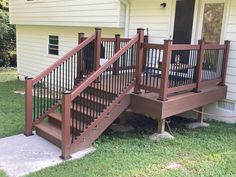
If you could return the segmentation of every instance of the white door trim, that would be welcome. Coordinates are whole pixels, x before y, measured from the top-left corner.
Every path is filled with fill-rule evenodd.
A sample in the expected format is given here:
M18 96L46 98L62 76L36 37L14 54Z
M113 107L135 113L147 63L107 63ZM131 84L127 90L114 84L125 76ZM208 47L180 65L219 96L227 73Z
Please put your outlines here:
M191 44L196 44L197 41L195 39L197 31L197 27L198 17L199 4L199 0L195 0L194 14L193 19L192 31L191 40Z

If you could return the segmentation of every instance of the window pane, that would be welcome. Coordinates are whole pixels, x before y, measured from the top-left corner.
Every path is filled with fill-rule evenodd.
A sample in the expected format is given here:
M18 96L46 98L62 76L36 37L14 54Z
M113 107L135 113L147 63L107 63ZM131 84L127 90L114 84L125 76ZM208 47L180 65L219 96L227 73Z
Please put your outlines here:
M220 43L221 34L222 28L223 17L224 11L224 3L206 3L204 9L203 24L202 35L202 39L207 43Z
M53 44L58 45L58 36L51 36L50 34L49 39L49 44Z
M49 49L49 54L56 55L58 55L58 50Z
M58 44L58 40L50 39L49 40L49 44L59 45Z

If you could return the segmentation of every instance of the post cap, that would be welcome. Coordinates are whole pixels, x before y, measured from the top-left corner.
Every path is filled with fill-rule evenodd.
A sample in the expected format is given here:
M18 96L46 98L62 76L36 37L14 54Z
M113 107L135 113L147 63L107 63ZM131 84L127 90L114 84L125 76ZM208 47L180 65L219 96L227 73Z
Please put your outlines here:
M164 43L172 43L174 41L169 39L168 40L164 40Z
M103 29L96 27L98 28L95 28L96 31L99 30L101 31Z
M115 34L115 37L120 37L122 35L118 34Z
M146 29L142 28L137 28L137 31L144 31Z
M25 79L26 80L32 80L32 77L30 77L26 76Z
M198 43L205 43L203 39L199 39L201 40L198 40Z
M68 95L66 94L71 94L71 91L67 90L62 92L64 93L62 94Z

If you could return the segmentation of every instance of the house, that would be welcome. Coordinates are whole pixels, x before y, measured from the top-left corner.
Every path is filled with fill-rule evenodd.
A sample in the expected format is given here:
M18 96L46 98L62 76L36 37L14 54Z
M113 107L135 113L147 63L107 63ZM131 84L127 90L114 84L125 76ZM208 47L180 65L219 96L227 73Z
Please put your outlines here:
M26 101L26 134L30 134L33 124L38 130L38 134L45 137L50 136L44 132L52 128L36 124L48 116L51 123L58 124L58 120L63 122L61 126L62 132L67 132L52 140L56 144L62 147L63 156L67 157L69 152L73 152L77 147L69 145L71 140L75 144L83 142L79 149L85 147L97 138L91 130L99 134L115 119L108 119L117 116L130 104L135 112L146 114L153 117L163 116L163 118L180 113L191 114L185 111L204 106L204 112L220 115L212 118L229 122L236 122L236 90L235 74L236 48L236 2L232 0L103 0L96 1L92 0L72 0L68 1L56 0L10 0L10 22L16 25L17 37L18 74L22 80L27 76L26 85ZM126 96L134 86L134 92L138 93L143 90L153 93L146 94L146 101L140 97L145 97L145 93L131 96L131 102ZM194 88L197 93L179 96L174 95L181 91L190 90ZM62 104L61 117L52 113ZM110 59L103 65L99 67L100 58ZM222 85L210 90L203 90L210 85L216 86L216 83ZM164 121L159 121L159 131L163 130ZM172 101L166 101L169 94L174 97ZM159 102L154 100L150 101L150 97L159 98ZM89 49L94 55L85 55ZM99 28L94 34L94 27L102 28L102 32ZM151 105L148 109L141 104ZM78 38L78 32L85 32L86 36L81 33ZM62 134L56 128L54 133ZM72 114L72 120L66 118ZM102 117L99 121L93 117ZM89 59L85 58L95 58L88 63ZM68 93L60 94L67 89ZM201 38L205 42L197 41ZM144 28L138 30L138 35L136 28ZM230 45L226 40L231 40ZM96 107L96 111L90 109ZM224 86L225 82L229 89ZM154 93L159 93L158 97ZM90 131L84 131L90 128ZM29 118L33 116L33 120Z

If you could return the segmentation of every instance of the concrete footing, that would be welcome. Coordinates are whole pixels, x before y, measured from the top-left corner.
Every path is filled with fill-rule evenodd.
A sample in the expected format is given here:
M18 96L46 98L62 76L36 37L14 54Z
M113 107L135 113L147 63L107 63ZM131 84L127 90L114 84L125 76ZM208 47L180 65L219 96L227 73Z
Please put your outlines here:
M149 136L149 139L153 141L158 141L162 139L174 139L174 138L171 134L167 132L162 132L164 133L159 134L161 133L155 133Z
M203 128L209 127L209 124L208 123L200 122L193 122L195 123L190 123L185 125L186 127L186 128L190 129Z

